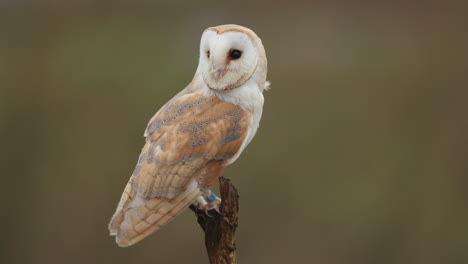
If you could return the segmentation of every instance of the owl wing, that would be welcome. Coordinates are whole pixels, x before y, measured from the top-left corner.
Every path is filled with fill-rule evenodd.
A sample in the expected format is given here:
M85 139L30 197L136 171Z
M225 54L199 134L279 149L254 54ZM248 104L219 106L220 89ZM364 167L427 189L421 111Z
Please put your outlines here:
M146 143L142 150L136 167L125 189L120 202L109 226L111 234L116 236L117 243L121 246L129 246L139 241L160 228L171 220L190 204L205 189L210 187L222 173L226 163L238 153L248 133L251 122L251 115L237 106L220 100L216 97L208 97L192 93L185 93L178 95L159 110L151 120L145 133L146 137Z

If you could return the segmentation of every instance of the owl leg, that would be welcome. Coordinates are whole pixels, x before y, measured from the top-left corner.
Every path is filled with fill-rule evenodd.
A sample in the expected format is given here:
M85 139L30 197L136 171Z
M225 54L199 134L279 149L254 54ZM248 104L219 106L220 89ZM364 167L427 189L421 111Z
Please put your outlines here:
M219 210L221 202L221 199L217 197L213 192L212 194L210 190L208 195L207 200L208 203L205 208L205 211L214 210L220 214L221 214L220 210Z
M209 204L208 205L210 208L210 210L213 209L220 213L219 209L222 200L213 193L212 193L208 196L207 200Z
M208 196L205 201L205 199L202 195L198 196L196 200L198 204L198 206L197 206L199 210L204 210L206 214L207 215L211 217L210 213L209 215L208 212L210 210L214 210L220 213L219 208L221 203L221 199L216 196L215 194L210 191Z
M201 209L205 209L208 204L208 202L204 199L202 195L201 195L197 197L196 202L197 200L197 205L198 209L203 210Z
M197 205L198 210L204 210L206 215L210 217L213 217L208 212L210 209L210 205L201 194L200 196L198 196L196 200L197 200L198 206Z

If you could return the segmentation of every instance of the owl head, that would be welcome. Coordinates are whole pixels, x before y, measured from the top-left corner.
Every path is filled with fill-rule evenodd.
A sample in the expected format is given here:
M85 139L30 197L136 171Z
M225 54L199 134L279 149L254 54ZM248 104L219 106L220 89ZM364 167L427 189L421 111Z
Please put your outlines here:
M199 66L197 71L201 74L205 83L210 89L217 90L229 90L234 89L242 85L255 75L264 81L266 77L266 65L267 63L264 48L260 39L252 30L238 25L221 25L223 26L211 27L205 30L201 38Z

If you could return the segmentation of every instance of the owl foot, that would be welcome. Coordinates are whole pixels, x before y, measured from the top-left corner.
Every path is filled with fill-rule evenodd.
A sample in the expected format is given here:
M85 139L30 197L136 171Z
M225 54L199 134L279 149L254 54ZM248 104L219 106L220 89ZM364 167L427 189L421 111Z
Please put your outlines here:
M208 197L207 199L208 203L208 210L214 210L220 214L221 214L220 210L221 201L223 201L219 198L213 193L211 193Z
M211 193L207 198L207 200L206 200L201 196L200 195L197 199L198 205L198 209L201 210L205 211L205 214L210 217L212 217L213 216L208 213L210 210L214 210L218 213L221 214L220 210L219 209L221 203L221 199L217 197L216 196L214 193Z

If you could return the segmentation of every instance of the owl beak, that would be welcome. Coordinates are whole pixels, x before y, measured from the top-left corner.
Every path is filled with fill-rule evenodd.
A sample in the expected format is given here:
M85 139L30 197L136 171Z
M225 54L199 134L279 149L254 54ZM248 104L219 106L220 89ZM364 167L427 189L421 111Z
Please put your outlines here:
M226 62L225 55L222 51L224 50L222 49L213 49L210 60L211 67L211 71L214 79L218 81L223 78L226 72Z
M226 68L224 67L220 69L219 69L214 72L214 77L216 81L219 81L224 75L226 71Z

